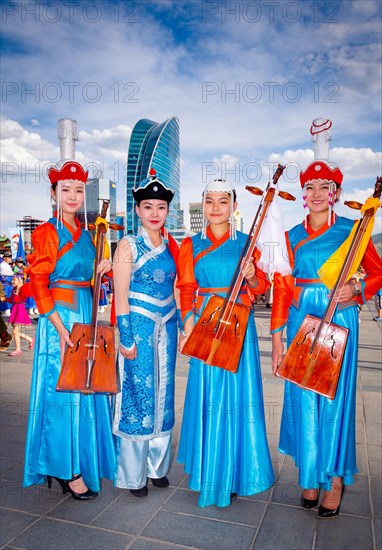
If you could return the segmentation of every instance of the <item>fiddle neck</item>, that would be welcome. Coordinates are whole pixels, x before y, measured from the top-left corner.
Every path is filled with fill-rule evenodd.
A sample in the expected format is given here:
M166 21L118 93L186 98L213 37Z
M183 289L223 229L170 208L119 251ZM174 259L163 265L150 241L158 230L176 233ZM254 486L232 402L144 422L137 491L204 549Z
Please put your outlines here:
M344 263L330 297L324 316L322 320L322 324L331 322L337 306L337 301L334 300L334 296L337 290L343 288L350 274L350 270L362 240L363 234L364 234L371 216L366 210L365 214L358 225L349 249L346 256Z

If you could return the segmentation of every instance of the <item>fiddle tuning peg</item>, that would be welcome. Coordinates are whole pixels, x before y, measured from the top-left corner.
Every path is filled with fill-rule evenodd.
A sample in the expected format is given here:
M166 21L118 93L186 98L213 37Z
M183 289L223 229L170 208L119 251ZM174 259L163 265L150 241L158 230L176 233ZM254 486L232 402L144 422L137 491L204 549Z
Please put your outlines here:
M258 196L262 196L263 195L263 191L259 188L258 187L246 186L245 189L249 191L251 193Z
M360 210L362 207L362 203L361 203L357 201L345 201L344 204L350 208L353 209Z
M296 199L293 195L288 192L283 191L279 191L279 196L285 200L293 201L297 200Z

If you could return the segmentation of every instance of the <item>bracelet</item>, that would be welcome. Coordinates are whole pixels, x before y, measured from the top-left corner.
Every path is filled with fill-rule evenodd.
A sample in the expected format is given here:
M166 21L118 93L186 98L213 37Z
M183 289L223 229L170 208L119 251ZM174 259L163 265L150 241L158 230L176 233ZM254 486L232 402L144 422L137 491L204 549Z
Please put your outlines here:
M246 283L249 288L256 288L258 285L258 279L256 275L252 278L255 279L255 284L250 284L246 279Z
M133 336L130 318L130 314L123 314L117 316L117 320L118 328L120 336L120 343L123 347L127 349L131 349L135 343L134 337Z
M184 331L184 326L183 322L180 308L177 308L176 312L178 328L181 333L185 332Z
M361 290L357 287L355 282L353 281L349 281L350 284L353 285L354 289L353 297L356 297L360 295L361 294Z

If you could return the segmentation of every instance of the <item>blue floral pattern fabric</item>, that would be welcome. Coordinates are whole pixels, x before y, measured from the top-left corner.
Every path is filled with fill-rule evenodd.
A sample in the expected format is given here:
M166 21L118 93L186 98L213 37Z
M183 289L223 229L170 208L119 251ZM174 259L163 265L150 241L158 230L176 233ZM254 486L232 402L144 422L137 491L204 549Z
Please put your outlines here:
M173 288L176 275L175 262L165 242L157 247L153 246L146 232L142 230L142 235L125 237L129 241L133 254L133 261L129 293L130 317L132 334L137 348L137 359L127 360L119 353L119 365L121 381L121 393L117 395L113 432L119 436L139 440L150 439L170 432L175 423L174 400L174 384L177 338L177 327L176 306L173 294Z

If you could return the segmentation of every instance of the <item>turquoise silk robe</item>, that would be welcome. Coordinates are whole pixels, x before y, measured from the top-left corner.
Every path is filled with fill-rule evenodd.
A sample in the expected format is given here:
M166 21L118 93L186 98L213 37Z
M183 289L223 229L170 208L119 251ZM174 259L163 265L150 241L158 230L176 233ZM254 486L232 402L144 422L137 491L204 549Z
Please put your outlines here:
M73 231L69 226L52 218L34 231L32 238L34 253L28 257L31 288L40 313L36 334L31 386L23 486L43 483L48 475L67 480L81 473L88 487L96 491L100 491L100 478L105 477L113 479L115 456L111 427L112 423L108 396L99 394L87 395L71 392L55 391L61 367L59 334L47 317L56 309L69 332L74 322L90 323L92 300L90 281L93 275L95 249L89 232L82 230L77 219L77 230Z
M268 489L275 482L266 435L259 350L254 316L251 312L237 372L233 373L221 368L207 365L191 357L179 448L178 461L184 464L184 471L189 474L189 488L200 492L198 505L202 507L213 505L224 507L230 505L232 492L244 496L254 495ZM196 323L211 294L226 294L246 240L246 235L238 231L236 240L229 239L229 231L220 239L216 239L208 226L205 240L199 235L184 240L180 249L178 286L180 290L182 316L186 318L194 312ZM258 287L252 290L257 294L262 294L270 286L264 273L257 268ZM240 301L249 305L254 294L244 286L240 293Z
M373 246L370 242L362 262L366 275L362 281L362 294L356 299L338 304L332 322L349 329L348 338L335 398L332 400L308 390L304 390L292 383L285 381L284 400L280 432L279 451L292 456L299 471L299 484L304 488L320 488L330 490L332 477L342 476L345 484L354 483L353 475L357 473L355 435L356 388L359 324L358 305L365 303L381 285L381 275L382 263ZM289 346L307 314L322 318L329 301L329 290L319 278L317 271L334 253L348 236L354 224L353 220L337 217L331 227L327 225L315 232L308 223L307 229L302 223L287 232L287 244L293 270L291 276L283 277L276 274L271 328L273 333L281 330L287 323L287 342Z

